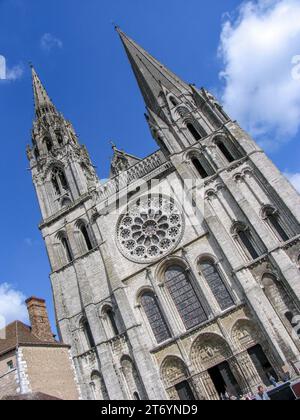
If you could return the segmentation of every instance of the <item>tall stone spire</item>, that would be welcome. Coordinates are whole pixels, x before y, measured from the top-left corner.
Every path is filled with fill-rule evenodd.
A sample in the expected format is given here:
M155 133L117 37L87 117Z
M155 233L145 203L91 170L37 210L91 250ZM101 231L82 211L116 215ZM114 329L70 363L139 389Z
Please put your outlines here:
M159 96L164 88L178 96L185 94L191 94L191 89L189 85L184 82L157 60L124 33L118 26L116 29L119 34L134 72L143 96L147 107L155 112L159 111Z
M32 72L32 79L34 96L35 108L36 113L46 108L50 111L55 112L56 110L45 88L42 83L33 66L31 66Z

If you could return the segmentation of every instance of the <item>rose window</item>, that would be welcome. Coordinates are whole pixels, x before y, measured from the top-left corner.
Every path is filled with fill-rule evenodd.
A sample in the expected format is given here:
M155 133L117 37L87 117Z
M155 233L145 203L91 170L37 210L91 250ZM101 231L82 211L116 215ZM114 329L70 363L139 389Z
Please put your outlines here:
M183 233L183 217L179 208L171 199L160 197L143 197L129 207L127 213L121 217L118 226L117 234L118 244L122 254L131 260L137 262L145 262L157 260L174 250L180 241Z

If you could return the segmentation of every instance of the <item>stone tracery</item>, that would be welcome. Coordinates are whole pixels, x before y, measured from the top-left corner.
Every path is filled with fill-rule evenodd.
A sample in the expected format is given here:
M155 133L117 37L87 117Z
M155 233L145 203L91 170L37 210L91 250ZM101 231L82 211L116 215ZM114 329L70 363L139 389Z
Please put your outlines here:
M171 199L157 196L151 197L146 196L141 198L131 206L129 206L128 212L122 216L119 222L117 230L118 244L120 249L124 256L133 261L138 262L147 262L159 259L175 248L179 242L183 233L184 223L183 217L177 205Z

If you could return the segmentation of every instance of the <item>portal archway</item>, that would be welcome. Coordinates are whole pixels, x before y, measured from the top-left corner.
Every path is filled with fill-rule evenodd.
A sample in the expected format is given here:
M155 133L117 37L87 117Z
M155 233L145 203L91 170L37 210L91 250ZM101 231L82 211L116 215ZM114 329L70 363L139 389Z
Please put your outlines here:
M234 369L234 360L232 351L226 340L218 334L209 333L205 334L201 334L195 341L192 347L191 354L191 360L195 370L202 372L202 377L210 399L219 399L226 393L237 396L242 393L240 385L238 381L239 379Z
M168 393L171 400L196 400L195 394L188 370L185 364L179 357L173 356L168 356L162 364L161 369L161 375L166 388Z

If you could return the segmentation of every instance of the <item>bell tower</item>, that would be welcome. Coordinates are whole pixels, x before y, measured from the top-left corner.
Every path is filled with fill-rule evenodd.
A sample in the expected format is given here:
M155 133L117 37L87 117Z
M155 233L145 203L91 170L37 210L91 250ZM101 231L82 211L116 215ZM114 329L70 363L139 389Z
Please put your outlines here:
M221 128L229 119L216 99L206 89L198 89L194 86L186 83L163 65L117 27L116 29L119 34L132 67L146 105L147 110L146 117L152 134L161 149L168 155L178 153Z
M42 83L34 68L32 66L32 74L35 110L35 118L32 131L32 145L27 147L27 153L38 198L43 217L45 219L49 218L61 210L68 207L82 196L91 190L96 188L97 182L97 177L86 148L80 145L77 135L71 123L67 121L54 105Z

